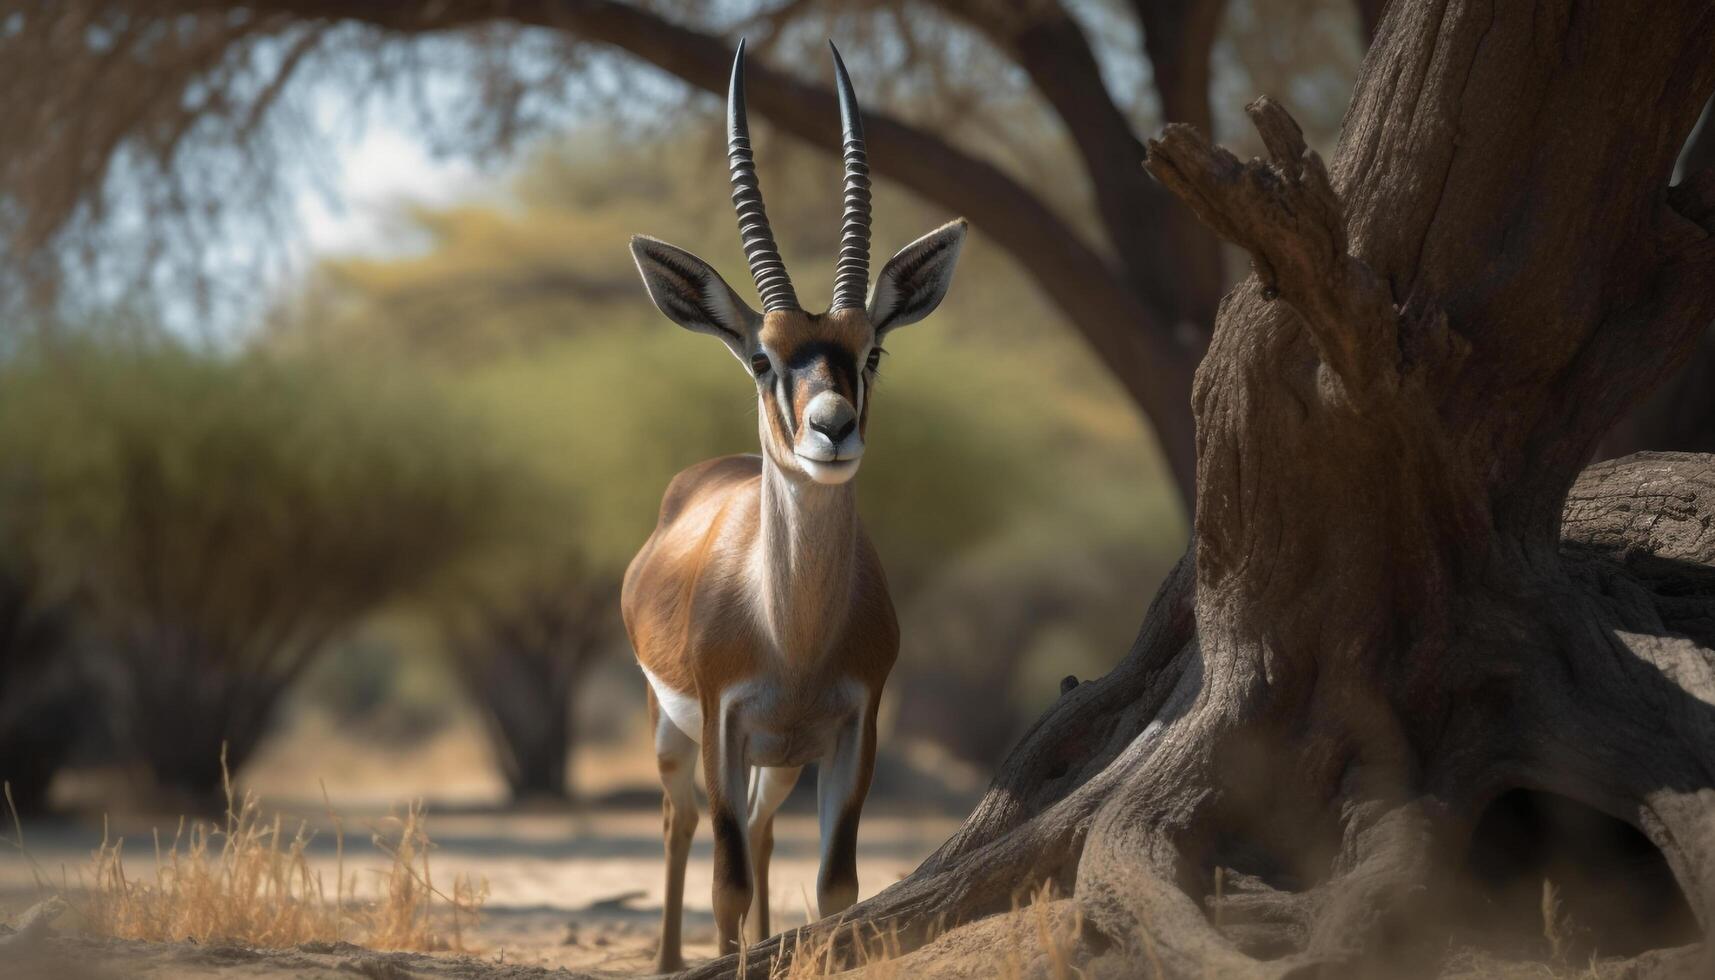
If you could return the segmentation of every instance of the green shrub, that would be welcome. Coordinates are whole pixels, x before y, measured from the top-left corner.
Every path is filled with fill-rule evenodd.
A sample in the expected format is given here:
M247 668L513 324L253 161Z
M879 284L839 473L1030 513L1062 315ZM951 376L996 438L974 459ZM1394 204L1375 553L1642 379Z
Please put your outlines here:
M326 363L255 355L225 356L161 338L78 338L14 358L0 370L0 504L28 534L27 546L53 580L88 597L121 730L165 786L201 795L219 787L221 743L236 767L254 747L281 692L329 642L365 614L409 590L430 586L449 565L501 535L517 475L469 419L447 410L420 388Z

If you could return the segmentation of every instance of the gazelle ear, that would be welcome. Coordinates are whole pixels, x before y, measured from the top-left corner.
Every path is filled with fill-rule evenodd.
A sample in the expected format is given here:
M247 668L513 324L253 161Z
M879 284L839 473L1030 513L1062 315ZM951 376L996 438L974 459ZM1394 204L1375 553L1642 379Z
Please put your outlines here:
M939 304L947 293L968 225L965 219L960 218L935 230L903 248L890 259L877 277L867 305L868 317L878 337L890 329L918 321L929 315Z
M689 252L648 236L637 235L631 238L631 249L641 276L653 302L669 319L690 330L717 336L742 360L747 356L747 345L760 326L760 315L743 302L717 272L703 260Z

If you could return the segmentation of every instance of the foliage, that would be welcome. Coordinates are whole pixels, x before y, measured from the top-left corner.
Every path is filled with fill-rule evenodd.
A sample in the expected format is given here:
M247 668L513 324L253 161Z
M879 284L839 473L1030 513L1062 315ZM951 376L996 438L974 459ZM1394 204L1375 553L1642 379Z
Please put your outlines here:
M468 420L442 410L412 387L327 364L292 363L260 355L224 356L158 337L79 337L14 358L0 378L0 498L50 580L87 595L108 661L106 673L125 731L164 782L200 793L219 785L213 762L222 739L231 741L235 764L253 747L276 697L330 639L365 613L408 590L428 586L450 561L499 534L511 474Z

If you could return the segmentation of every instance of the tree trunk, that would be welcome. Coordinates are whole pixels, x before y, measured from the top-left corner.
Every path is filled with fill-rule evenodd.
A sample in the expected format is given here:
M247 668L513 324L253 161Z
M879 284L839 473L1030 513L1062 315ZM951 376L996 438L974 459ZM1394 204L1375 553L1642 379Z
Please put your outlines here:
M205 659L182 660L170 642L157 640L127 647L113 668L111 702L119 709L119 732L153 777L154 804L168 810L179 808L205 813L219 813L224 805L226 777L239 771L257 749L271 724L274 705L287 685L286 679L237 673L231 665Z
M90 702L87 682L71 636L73 613L70 605L47 597L38 586L36 570L28 568L0 568L0 782L8 783L14 804L24 813L44 809L50 781L74 748L79 732L72 718Z
M573 560L512 590L505 600L477 599L472 622L449 621L446 626L455 668L486 721L492 746L514 803L532 799L567 800L572 794L567 768L574 732L573 701L596 658L604 653L617 630L618 581L589 570L580 560Z
M1629 414L1605 437L1598 455L1602 458L1613 458L1644 450L1702 452L1715 452L1715 323L1704 330L1696 349L1687 363ZM1715 169L1715 99L1705 107L1701 121L1680 156L1681 184Z
M461 657L467 688L479 703L491 734L491 742L513 801L569 799L568 761L570 757L572 697L585 670L585 657L554 645L519 649L491 641L492 647Z
M1129 656L1110 676L1070 689L1019 745L964 828L911 876L832 922L749 951L751 973L821 937L849 945L854 920L920 945L933 927L1006 911L1021 891L1051 880L1083 910L1085 953L1116 974L1275 976L1446 949L1441 906L1487 809L1509 791L1553 794L1637 827L1662 854L1704 931L1715 922L1715 461L1703 455L1641 455L1579 471L1615 420L1685 360L1715 308L1715 174L1668 186L1675 159L1715 81L1715 8L1701 2L1534 5L1392 0L1365 62L1331 172L1281 107L1265 99L1250 107L1271 159L1243 164L1187 127L1171 126L1149 149L1149 171L1252 257L1255 273L1226 297L1194 388L1198 487L1193 546L1158 595ZM732 957L703 967L700 976L736 973Z

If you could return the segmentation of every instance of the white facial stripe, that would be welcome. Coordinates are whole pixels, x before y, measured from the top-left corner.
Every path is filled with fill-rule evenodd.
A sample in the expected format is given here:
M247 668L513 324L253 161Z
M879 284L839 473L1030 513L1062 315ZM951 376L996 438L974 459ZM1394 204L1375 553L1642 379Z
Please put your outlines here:
M777 410L780 416L784 432L788 439L792 437L794 430L791 407L790 394L783 374L777 372L775 393Z
M777 411L784 433L790 438L794 430L791 416L789 396L786 384L785 372L780 370L781 360L775 353L764 345L758 344L756 348L769 357L774 376L773 393Z

